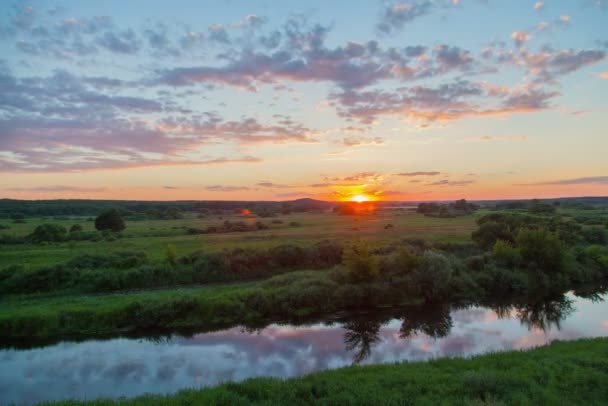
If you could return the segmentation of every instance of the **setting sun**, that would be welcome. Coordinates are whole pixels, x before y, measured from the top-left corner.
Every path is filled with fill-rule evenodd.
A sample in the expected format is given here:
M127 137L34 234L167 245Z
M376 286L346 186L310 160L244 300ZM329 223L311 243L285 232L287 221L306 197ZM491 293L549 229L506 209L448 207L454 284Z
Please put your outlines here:
M360 203L370 201L370 199L368 196L364 195L356 195L352 197L351 196L351 201Z

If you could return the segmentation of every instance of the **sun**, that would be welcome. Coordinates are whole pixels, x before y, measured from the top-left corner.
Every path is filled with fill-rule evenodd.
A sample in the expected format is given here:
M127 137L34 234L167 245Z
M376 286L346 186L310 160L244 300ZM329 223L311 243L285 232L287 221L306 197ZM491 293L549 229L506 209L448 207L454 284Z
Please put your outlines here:
M352 196L350 200L354 202L360 203L364 202L368 202L370 199L369 197L365 195L360 194L358 195Z

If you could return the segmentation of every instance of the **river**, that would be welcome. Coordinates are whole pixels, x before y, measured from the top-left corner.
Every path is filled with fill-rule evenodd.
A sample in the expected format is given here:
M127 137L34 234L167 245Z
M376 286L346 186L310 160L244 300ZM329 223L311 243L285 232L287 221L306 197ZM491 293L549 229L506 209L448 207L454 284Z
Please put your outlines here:
M263 376L286 378L321 370L337 368L354 364L375 364L458 356L466 357L487 352L529 348L546 344L553 340L570 340L586 337L608 336L608 304L605 293L592 299L577 297L570 293L553 299L515 306L473 306L456 308L446 306L402 309L352 316L298 326L274 324L253 331L238 327L221 331L196 334L186 337L175 334L159 338L119 338L78 342L65 341L39 348L23 349L8 348L0 349L0 404L10 403L27 404L50 400L132 397L146 393L173 393L181 389L199 387Z

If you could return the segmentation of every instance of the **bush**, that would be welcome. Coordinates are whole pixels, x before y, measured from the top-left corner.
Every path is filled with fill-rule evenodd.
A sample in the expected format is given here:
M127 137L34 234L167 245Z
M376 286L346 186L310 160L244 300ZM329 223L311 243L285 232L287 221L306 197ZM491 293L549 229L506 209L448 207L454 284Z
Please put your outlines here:
M584 240L590 244L607 245L608 243L608 232L604 229L600 227L592 227L584 229L582 232Z
M83 229L81 225L79 224L75 224L70 227L69 232L70 234L74 233L78 233L83 231Z
M28 239L34 242L57 242L64 241L66 237L67 232L66 228L60 225L52 224L43 224L36 227L32 233L28 237Z
M168 244L166 250L166 256L167 262L168 262L173 265L175 265L177 260L177 251L175 245L171 244Z
M104 212L99 215L95 220L95 228L98 230L109 230L114 232L118 232L124 230L125 224L119 211L115 209L111 209Z
M397 273L402 274L409 275L419 266L421 262L421 258L417 256L414 252L407 247L401 247L398 251L395 257L395 264L397 268Z
M472 233L472 240L481 248L487 250L493 247L497 240L513 241L513 236L509 230L508 226L504 223L500 223L492 221L482 223L479 228Z
M519 229L516 239L516 242L523 260L529 263L538 266L541 270L557 272L561 271L563 267L564 253L564 247L562 243L559 239L556 234L548 232L546 229L540 229L534 230L526 228Z
M307 262L307 255L306 251L302 248L298 246L292 245L282 245L271 249L270 251L270 255L275 263L280 267L291 268L302 264Z
M450 284L452 273L452 265L449 259L440 253L433 251L426 251L422 257L421 266L413 273L413 281L421 297L427 300L439 299L445 294Z
M516 248L509 242L502 240L497 240L493 247L492 251L493 255L500 264L511 266L515 266L520 263L521 257L519 250Z
M66 266L77 269L95 269L114 268L123 269L135 267L143 264L147 262L147 256L145 252L141 251L118 251L107 255L89 254L82 254L66 262Z
M364 241L356 240L344 249L342 261L351 279L356 282L369 281L375 278L378 274L379 268L378 259L370 253L368 245Z

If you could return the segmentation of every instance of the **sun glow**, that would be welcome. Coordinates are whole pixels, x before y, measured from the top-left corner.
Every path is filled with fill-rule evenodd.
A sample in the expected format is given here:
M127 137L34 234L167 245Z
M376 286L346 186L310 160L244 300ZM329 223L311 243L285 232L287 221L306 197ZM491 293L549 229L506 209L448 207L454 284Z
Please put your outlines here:
M370 201L370 198L368 196L359 194L361 195L358 195L352 196L350 200L354 202L363 203L361 202L366 202Z

